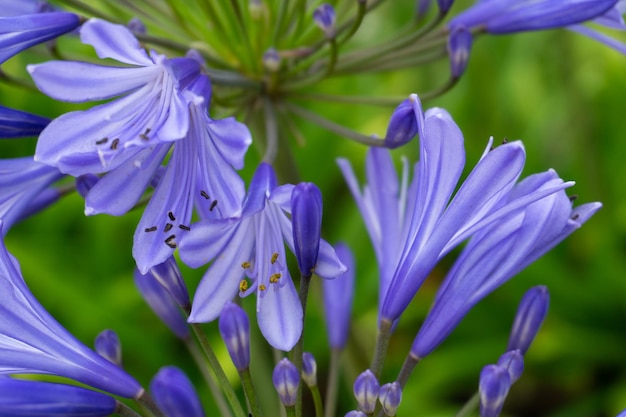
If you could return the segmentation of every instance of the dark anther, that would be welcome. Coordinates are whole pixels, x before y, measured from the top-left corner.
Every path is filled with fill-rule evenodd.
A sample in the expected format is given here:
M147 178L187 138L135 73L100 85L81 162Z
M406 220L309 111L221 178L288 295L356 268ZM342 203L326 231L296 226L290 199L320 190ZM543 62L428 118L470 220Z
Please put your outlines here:
M579 214L574 214L571 218L571 220L575 221L579 218Z
M108 137L104 137L106 138L103 138L95 142L98 145L104 144L108 142Z
M168 216L171 221L175 221L176 219L174 215L170 210L168 213Z
M190 230L190 227L182 224L179 224L178 227L183 230L188 231Z
M173 226L174 225L170 223L166 223L164 230L164 232L167 232L171 230Z
M146 141L150 139L147 135L151 130L150 128L146 128L146 130L141 134L139 136L142 140Z
M208 200L209 198L210 200L210 198L207 192L203 190L200 193L202 197L203 197Z
M215 199L211 204L209 210L209 211L213 211L213 210L216 206L218 203L217 199L216 201Z
M495 148L494 146L490 146L489 151L493 151Z
M577 198L578 200L578 195L575 194L570 196L569 197L570 202L572 202L576 200Z
M144 231L147 232L153 232L157 230L157 227L155 226L151 226L153 227L145 228Z
M121 139L118 138L114 139L110 147L111 150L116 150L118 147L120 140Z
M178 246L174 240L175 238L175 235L171 235L163 241L171 248L174 249Z
M502 144L507 144L508 142L508 140L505 136L502 141Z

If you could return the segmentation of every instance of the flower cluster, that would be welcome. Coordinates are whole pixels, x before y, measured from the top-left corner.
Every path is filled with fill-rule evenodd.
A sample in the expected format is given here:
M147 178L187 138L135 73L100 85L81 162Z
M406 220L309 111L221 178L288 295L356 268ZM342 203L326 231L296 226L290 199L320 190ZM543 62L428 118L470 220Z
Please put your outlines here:
M372 46L352 41L383 0L326 3L299 1L199 2L155 1L148 11L143 3L102 0L91 5L63 0L74 12L63 11L44 2L8 0L0 13L0 65L24 50L46 42L52 60L25 66L35 88L49 98L78 105L74 110L48 118L0 105L0 136L7 139L38 137L33 156L0 160L0 228L4 236L13 225L75 191L84 199L84 214L122 216L139 207L143 210L132 240L136 288L157 316L191 352L222 416L261 416L265 405L258 397L255 383L272 384L288 416L303 416L303 385L310 390L316 415L334 416L337 408L340 354L350 348L351 306L360 278L355 254L342 242L334 246L324 239L324 214L334 214L314 182L301 182L290 154L290 136L302 137L293 117L305 119L329 131L368 146L363 187L347 158L336 160L372 240L379 274L375 348L370 367L354 378L352 416L412 414L417 410L402 410L403 391L415 366L443 343L473 306L577 230L599 210L601 203L574 204L565 191L575 183L562 180L553 169L522 176L527 154L521 141L488 142L481 157L466 175L466 142L459 126L444 108L423 109L421 99L436 97L454 86L468 70L470 54L478 36L563 28L585 34L626 54L625 46L585 25L589 22L623 30L623 0L518 1L484 0L449 18L454 1L437 0L438 12L430 12L432 0L417 1L417 27ZM20 379L5 375L0 378L0 415L19 416L22 411L44 415L201 416L206 415L193 383L177 366L163 366L146 388L125 370L120 337L111 329L98 334L93 351L69 333L42 307L27 287L16 260L0 240L0 374L47 374L77 381L87 387ZM532 287L520 304L505 353L480 373L478 391L480 416L499 416L511 386L522 374L525 356L547 314L548 288ZM444 57L450 62L448 83L407 99L338 97L311 90L328 78L409 68ZM442 259L457 255L442 283L395 379L384 383L383 367L393 332L420 289ZM395 105L384 137L363 135L295 103L312 99ZM309 288L314 293L319 277L330 352L328 383L321 383L315 354L304 351L304 339L315 335L306 325ZM244 405L212 346L215 342L200 324L215 321L246 398ZM252 376L254 361L263 362L248 315L253 309L260 333L274 353L273 375ZM403 158L401 176L397 173L391 148L417 148L420 158L412 164ZM190 294L176 257L188 266L206 271ZM69 47L54 43L66 33ZM259 155L247 154L254 140ZM114 397L137 401L138 408ZM245 298L257 295L252 309ZM337 168L321 161L324 171ZM319 385L329 387L323 399Z

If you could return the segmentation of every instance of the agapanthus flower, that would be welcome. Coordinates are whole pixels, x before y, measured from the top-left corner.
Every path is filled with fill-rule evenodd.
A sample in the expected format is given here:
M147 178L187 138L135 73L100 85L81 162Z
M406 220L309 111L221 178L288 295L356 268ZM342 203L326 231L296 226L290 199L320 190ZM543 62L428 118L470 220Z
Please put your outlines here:
M4 417L21 417L36 416L59 417L77 416L84 417L104 417L113 414L117 407L117 402L114 398L102 393L75 386L37 381L15 379L0 375L0 414Z
M406 163L400 184L388 151L381 149L369 149L366 168L368 183L361 193L357 180L347 162L340 160L340 165L363 217L375 249L380 272L381 318L392 322L400 316L438 261L455 246L497 219L517 209L569 186L572 183L554 183L552 188L526 189L527 193L518 195L516 199L502 200L514 186L523 168L525 157L524 148L520 142L514 142L492 149L490 141L483 156L452 198L465 164L465 157L462 132L444 109L433 108L423 114L417 96L411 95L418 126L420 149L420 160L415 166L415 173L412 183L408 184Z
M113 394L129 398L138 398L143 392L141 386L120 368L86 347L69 333L41 306L28 289L21 275L17 261L6 250L4 243L0 241L0 284L3 301L0 306L0 374L33 373L51 374L66 377Z
M212 120L207 115L211 91L210 80L200 73L200 64L193 58L167 58L154 52L147 54L127 28L92 18L81 27L81 41L94 46L100 58L112 58L133 67L114 67L75 62L52 62L27 67L38 87L48 95L61 100L77 102L105 99L123 95L119 99L82 111L71 112L54 120L41 134L35 155L36 159L75 176L98 173L107 173L90 188L86 196L86 214L108 213L114 215L124 214L135 205L158 173L163 161L175 142L174 149L135 233L133 254L141 272L145 273L153 266L163 262L172 255L181 234L189 230L194 200L203 207L202 212L219 217L239 215L245 186L234 170L243 167L243 157L252 140L246 127L232 119Z
M611 29L623 31L626 30L626 26L624 22L623 15L626 11L626 0L620 0L615 5L615 6L604 14L592 20L592 22L606 27ZM579 24L568 26L568 29L589 37L614 49L622 54L626 55L626 45L623 43L603 33L585 25Z
M537 259L582 225L601 207L601 203L591 203L572 208L572 203L563 190L551 194L503 217L478 232L468 243L448 274L439 289L432 308L419 331L412 346L411 353L415 358L422 358L428 354L447 337L470 309L483 298ZM505 200L513 200L534 190L550 189L563 182L553 170L530 176L515 186Z
M73 30L80 24L80 18L76 14L64 12L51 12L49 13L37 13L6 17L0 17L0 64L16 54L32 46L55 38Z
M617 0L567 0L563 1L541 0L522 0L518 1L502 0L483 0L451 19L447 26L451 29L461 26L469 29L476 28L483 28L487 33L501 34L563 27L588 21L604 14L616 5Z
M225 304L239 294L242 298L252 293L257 293L257 319L262 333L271 345L285 351L290 350L299 339L302 329L302 307L287 267L285 244L294 252L292 226L288 217L291 206L291 196L294 186L289 184L278 187L273 169L269 164L261 163L254 174L240 217L214 220L205 220L195 224L183 238L180 245L180 253L183 261L193 267L199 267L213 260L196 291L189 320L193 322L206 322L217 318ZM317 264L314 272L322 278L334 278L345 270L330 245L322 239Z
M0 218L3 222L3 233L7 233L12 225L27 215L44 207L49 203L46 191L51 184L64 177L56 168L33 161L32 156L12 159L0 159ZM56 201L58 193L52 196L52 201Z
M35 0L2 0L2 8L0 11L0 17L11 17L29 14L33 14L53 11L52 6L47 1Z

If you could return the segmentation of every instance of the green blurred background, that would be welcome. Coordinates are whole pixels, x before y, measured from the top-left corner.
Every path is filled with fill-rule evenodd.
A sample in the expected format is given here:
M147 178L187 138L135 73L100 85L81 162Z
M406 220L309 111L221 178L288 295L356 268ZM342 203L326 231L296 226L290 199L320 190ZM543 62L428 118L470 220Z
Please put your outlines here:
M468 170L480 156L489 137L523 140L527 151L526 175L553 167L563 178L578 183L570 192L580 195L577 202L601 201L605 206L581 230L480 303L442 346L418 366L405 392L399 416L452 416L476 390L479 370L503 353L517 304L526 289L537 284L548 285L551 295L550 315L526 357L525 372L509 394L502 416L611 417L626 407L626 186L626 145L623 130L626 57L575 33L561 30L508 36L482 37L475 43L467 73L452 91L423 105L446 107L465 134ZM123 343L125 367L145 385L162 365L175 364L186 369L197 384L208 408L212 403L182 343L169 333L143 302L133 284L132 237L141 209L120 218L102 216L84 217L82 198L72 194L46 211L14 227L6 238L8 248L19 260L28 285L46 308L77 337L91 346L94 337L104 328L116 329ZM284 138L296 162L301 180L317 182L325 196L324 233L329 242L346 241L357 256L357 281L350 346L344 354L339 416L355 406L349 381L368 366L375 338L377 270L367 232L335 163L335 157L347 157L362 174L365 148L325 131L316 125L296 120L307 142ZM311 88L315 92L380 96L398 96L426 92L446 82L447 61L421 68L364 76L333 78ZM392 340L382 382L393 380L425 315L439 283L453 260L449 256L433 273L403 317ZM301 105L366 134L383 135L392 109L302 101ZM323 387L328 356L319 283L314 281L306 324L305 348L317 357L320 383ZM364 43L392 33L413 15L414 1L392 1L369 17L357 41ZM82 107L57 103L34 92L4 82L0 84L0 98L5 105L53 117ZM262 399L271 410L277 404L268 381L273 355L255 333L253 368ZM24 64L47 59L42 46L3 65L3 70L28 82ZM33 153L34 139L0 143L4 158ZM238 383L223 346L217 335L216 322L205 326L234 383ZM243 175L247 182L260 155L252 146ZM204 270L183 269L191 291ZM411 143L393 154L417 159L417 143ZM61 47L78 48L75 40L61 40ZM249 298L243 304L252 312L255 302ZM470 2L460 2L452 11L462 10Z

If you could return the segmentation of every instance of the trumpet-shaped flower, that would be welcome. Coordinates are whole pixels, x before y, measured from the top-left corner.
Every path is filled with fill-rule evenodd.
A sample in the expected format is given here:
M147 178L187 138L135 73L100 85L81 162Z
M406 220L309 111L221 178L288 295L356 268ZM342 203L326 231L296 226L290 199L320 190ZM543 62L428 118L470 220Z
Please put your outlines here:
M17 261L7 251L0 241L0 284L3 301L0 306L0 374L17 373L36 373L51 374L66 377L113 394L129 398L138 398L143 392L141 386L130 376L117 366L88 348L70 334L41 306L28 289L21 275Z
M299 339L302 329L302 308L294 285L288 271L284 246L285 242L294 253L292 226L287 215L290 211L293 185L277 186L274 171L270 165L263 163L258 167L249 187L249 191L240 217L217 220L205 220L195 224L183 238L180 245L180 252L182 261L195 268L214 260L197 288L189 320L193 322L204 322L216 319L226 303L238 294L243 297L253 293L257 293L257 319L262 333L271 345L285 351L290 350ZM346 271L331 246L322 239L315 273L324 278L333 278Z
M16 54L34 45L53 39L74 29L80 24L80 20L78 16L72 13L60 12L52 12L50 13L39 13L5 17L0 17L0 64L4 62Z
M385 150L369 150L366 168L368 183L361 194L356 179L347 162L339 160L342 169L363 216L375 249L380 271L381 318L390 321L397 320L439 259L464 240L496 220L522 207L571 185L560 181L550 183L552 187L537 189L526 189L514 199L503 200L514 186L522 170L525 158L524 148L520 142L514 142L492 149L490 142L483 156L452 198L452 194L457 185L465 163L462 133L445 110L432 108L423 115L417 96L413 95L411 99L417 121L420 140L420 160L415 166L415 174L412 183L408 184L406 163L402 182L399 182L389 155Z
M559 191L534 202L501 218L479 232L470 240L439 289L432 308L414 341L411 352L414 357L422 358L428 354L446 338L470 309L483 298L545 253L582 225L587 220L601 207L601 203L590 203L574 208L564 191ZM533 175L520 182L512 191L506 200L513 200L534 190L538 191L550 189L563 182L553 170Z
M156 182L156 189L135 232L133 252L139 270L145 274L151 267L165 262L172 254L181 235L189 230L194 200L206 216L225 217L239 215L245 190L243 183L234 170L243 167L243 157L252 140L247 128L232 118L216 121L207 116L212 86L207 77L199 74L200 66L196 60L188 58L169 59L155 53L148 55L127 28L92 18L81 29L81 40L94 46L99 56L112 58L135 67L112 67L73 62L52 62L28 67L39 88L54 98L76 102L110 98L123 94L120 99L87 110L68 113L54 120L41 134L34 158L74 175L108 172L90 188L86 196L86 214L105 213L115 215L124 214L138 202L149 184ZM176 143L164 172L160 175L161 164L172 147Z

